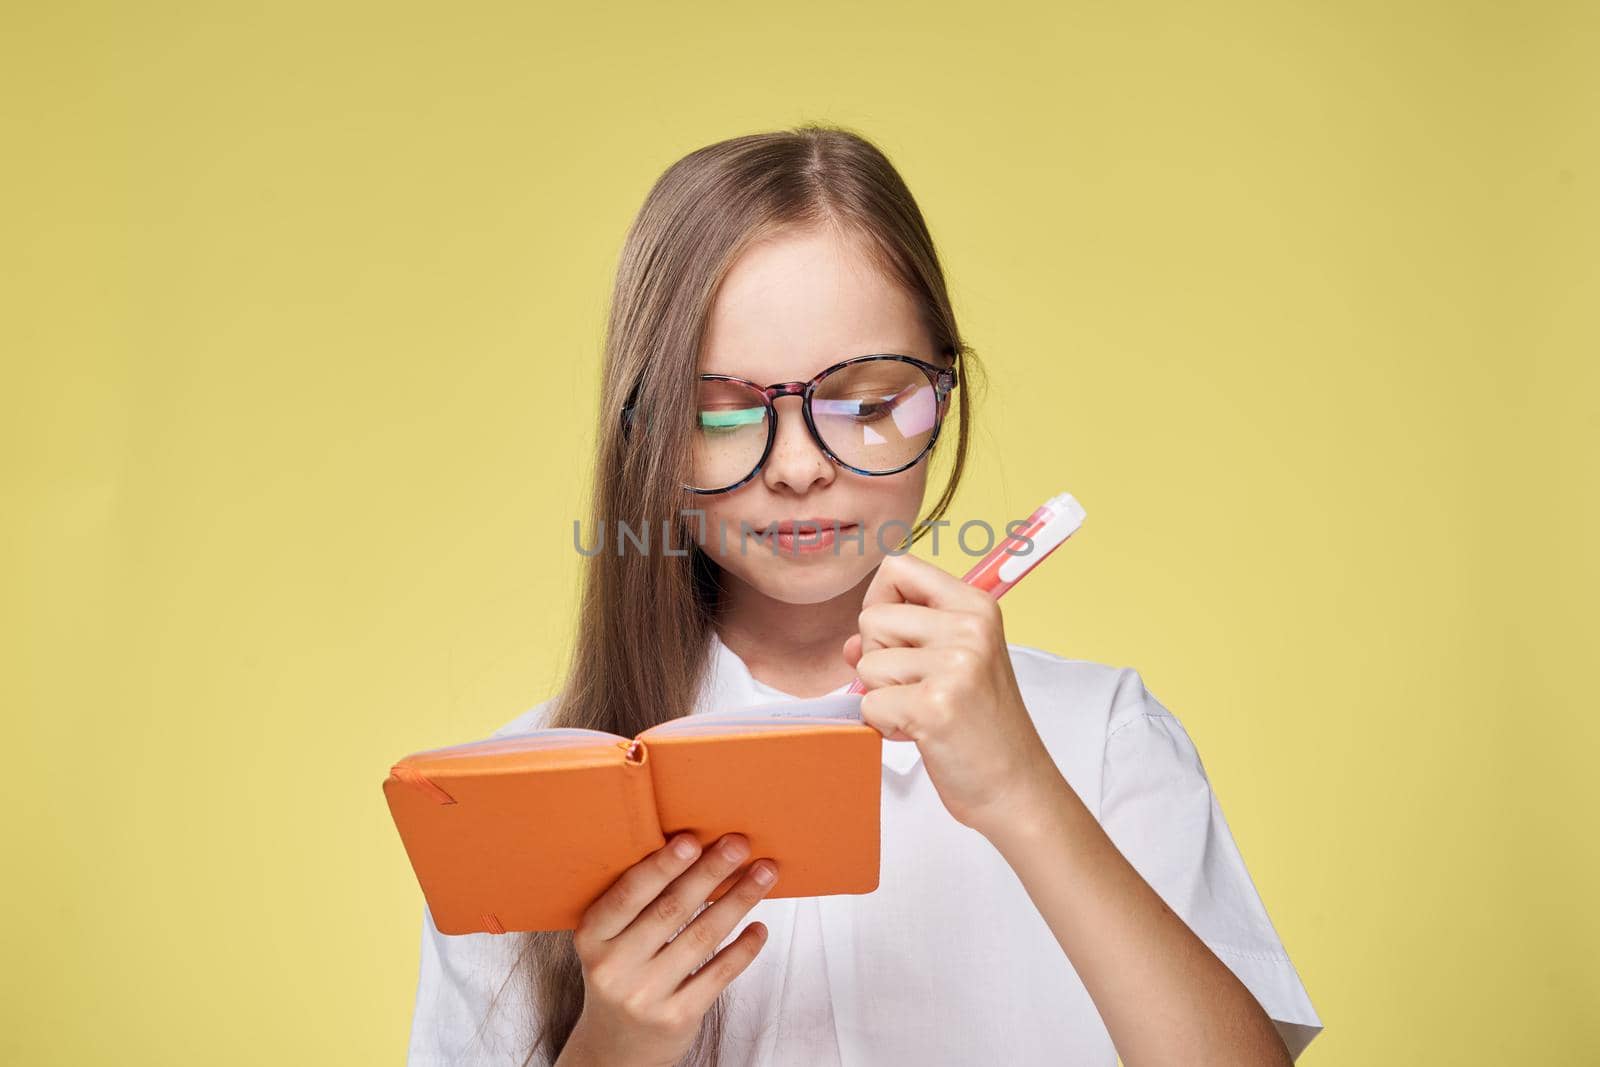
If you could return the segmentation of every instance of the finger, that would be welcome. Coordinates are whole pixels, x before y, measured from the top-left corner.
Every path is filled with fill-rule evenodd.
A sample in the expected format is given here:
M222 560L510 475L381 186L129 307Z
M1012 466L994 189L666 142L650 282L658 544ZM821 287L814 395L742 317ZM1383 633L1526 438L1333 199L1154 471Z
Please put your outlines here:
M915 718L919 703L925 701L925 691L921 682L909 685L892 685L869 690L862 697L860 708L863 721L875 728L889 741L917 740Z
M907 602L949 610L982 611L993 604L992 598L980 590L963 582L936 566L908 554L887 556L880 565L863 598L863 607L883 602Z
M936 648L904 647L886 647L867 652L860 659L856 667L857 672L868 691L889 686L910 685L920 682L939 666L944 653Z
M650 901L627 928L614 939L619 951L632 958L648 959L656 955L672 936L685 926L718 885L728 878L749 855L749 842L743 834L726 834L705 851L698 861Z
M658 959L674 977L674 986L704 962L718 947L741 918L773 888L778 878L777 864L768 857L756 861L732 887L702 912L660 952ZM762 883L763 875L771 880Z
M683 997L686 1002L686 1013L696 1017L703 1016L726 986L749 966L767 940L768 930L764 923L755 920L745 927L738 936L685 980L673 997Z
M902 645L924 646L941 643L941 638L948 628L949 612L919 604L899 602L880 602L863 607L858 616L858 626L863 654L878 648Z
M666 886L684 873L702 852L694 834L685 832L674 836L663 847L632 866L586 909L573 936L607 941L627 929L644 907L657 898Z

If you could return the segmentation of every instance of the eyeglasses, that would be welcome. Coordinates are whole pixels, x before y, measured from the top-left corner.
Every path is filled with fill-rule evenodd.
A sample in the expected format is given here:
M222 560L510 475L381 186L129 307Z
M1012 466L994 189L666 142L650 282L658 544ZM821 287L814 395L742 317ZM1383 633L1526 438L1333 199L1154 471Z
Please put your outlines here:
M782 396L800 396L803 419L811 437L832 462L857 474L883 477L914 466L933 448L957 380L956 368L940 368L910 356L882 353L849 358L822 371L811 379L764 386L733 376L704 374L699 376L692 443L691 484L682 488L701 494L724 493L738 488L754 478L768 458L776 438L777 412L773 401ZM636 403L630 399L621 412L625 432L634 422Z

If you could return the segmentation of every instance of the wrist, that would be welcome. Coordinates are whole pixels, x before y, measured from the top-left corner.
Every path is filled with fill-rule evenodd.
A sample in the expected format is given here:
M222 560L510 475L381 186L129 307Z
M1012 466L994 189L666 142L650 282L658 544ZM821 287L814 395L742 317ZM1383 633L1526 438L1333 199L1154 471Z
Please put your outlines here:
M635 1050L614 1048L602 1039L597 1039L581 1015L552 1067L671 1067L677 1060L661 1061L639 1058Z
M581 1014L556 1061L555 1067L603 1067L609 1060L604 1048L595 1044Z
M587 1048L579 1031L575 1028L568 1038L554 1061L553 1067L596 1067L602 1061Z
M1025 772L1017 777L1012 787L976 828L1003 854L1019 849L1030 848L1063 832L1063 824L1079 813L1093 820L1084 804L1043 747Z

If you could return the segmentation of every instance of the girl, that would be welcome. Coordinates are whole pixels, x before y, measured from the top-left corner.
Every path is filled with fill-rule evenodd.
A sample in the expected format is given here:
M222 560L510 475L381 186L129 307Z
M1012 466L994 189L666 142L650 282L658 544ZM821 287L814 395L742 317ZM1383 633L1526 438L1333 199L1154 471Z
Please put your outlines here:
M845 129L811 126L713 143L674 163L652 188L623 247L608 327L591 537L675 529L667 547L618 539L588 558L578 637L564 690L495 733L574 725L628 736L679 714L844 691L858 673L867 686L861 715L884 734L881 885L873 894L768 899L784 872L737 833L703 845L685 832L623 874L569 933L439 935L426 911L410 1063L910 1065L1286 1063L1322 1028L1251 883L1188 735L1133 671L1008 644L993 600L903 550L950 506L968 448L974 357L960 336L929 230L903 181L879 149ZM919 527L930 456L937 441L954 447L952 475ZM709 906L708 892L741 867L742 880Z

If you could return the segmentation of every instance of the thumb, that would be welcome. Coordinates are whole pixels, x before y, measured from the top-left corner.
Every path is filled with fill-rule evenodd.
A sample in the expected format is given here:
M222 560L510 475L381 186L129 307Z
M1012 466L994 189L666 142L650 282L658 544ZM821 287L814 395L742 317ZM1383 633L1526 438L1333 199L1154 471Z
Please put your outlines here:
M842 647L843 658L851 667L855 667L861 656L861 649L862 639L859 633L850 636L844 643Z

